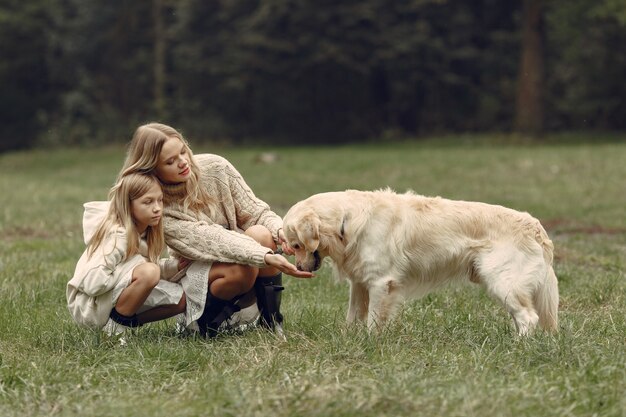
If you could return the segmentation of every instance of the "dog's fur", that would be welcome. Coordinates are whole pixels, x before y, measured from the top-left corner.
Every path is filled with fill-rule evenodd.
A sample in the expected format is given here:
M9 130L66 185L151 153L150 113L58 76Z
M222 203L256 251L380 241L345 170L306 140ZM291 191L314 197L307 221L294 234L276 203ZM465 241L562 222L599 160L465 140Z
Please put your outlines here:
M504 305L513 318L518 334L526 335L538 325L547 330L557 330L558 284L553 268L553 244L539 221L528 214L501 206L420 196L413 193L398 194L388 189L371 192L349 190L317 194L295 204L284 217L284 231L288 244L295 250L296 266L305 271L317 270L326 256L332 259L336 276L350 281L350 298L347 319L349 323L366 320L369 329L377 329L385 325L393 316L402 300L408 297L419 297L444 284L455 281L470 281L484 286L489 293Z

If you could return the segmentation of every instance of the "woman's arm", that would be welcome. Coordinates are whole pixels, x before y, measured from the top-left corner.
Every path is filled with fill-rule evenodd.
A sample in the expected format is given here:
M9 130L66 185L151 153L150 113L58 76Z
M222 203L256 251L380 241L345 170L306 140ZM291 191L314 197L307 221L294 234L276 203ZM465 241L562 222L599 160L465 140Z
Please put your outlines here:
M179 259L172 257L167 258L163 258L159 259L158 263L160 270L161 279L165 279L166 280L174 276L179 270Z
M265 262L269 265L274 267L286 274L299 278L311 278L315 276L312 272L302 271L298 270L295 265L291 264L286 258L279 254L267 254L265 257Z
M182 257L178 258L169 256L171 257L159 259L159 264L161 275L161 279L168 280L176 276L177 273L189 265L192 262L186 258Z
M258 267L267 267L264 258L267 253L274 253L271 249L264 247L251 238L241 233L228 230L219 225L197 220L188 214L169 210L165 213L164 226L166 244L186 258L193 260L200 260L210 262L219 262L245 264Z
M277 244L280 244L278 233L280 228L282 228L282 219L270 209L269 205L257 197L245 181L242 176L231 163L224 159L225 167L225 173L227 177L231 196L235 207L238 225L243 231L254 225L263 225L272 233L273 239Z

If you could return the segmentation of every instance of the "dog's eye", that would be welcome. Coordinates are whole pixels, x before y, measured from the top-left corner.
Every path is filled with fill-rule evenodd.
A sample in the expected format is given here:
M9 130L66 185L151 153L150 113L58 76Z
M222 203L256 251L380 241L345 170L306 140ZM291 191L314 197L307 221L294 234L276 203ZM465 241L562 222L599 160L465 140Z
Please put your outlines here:
M294 244L292 247L297 250L298 250L300 249L300 245L298 244Z

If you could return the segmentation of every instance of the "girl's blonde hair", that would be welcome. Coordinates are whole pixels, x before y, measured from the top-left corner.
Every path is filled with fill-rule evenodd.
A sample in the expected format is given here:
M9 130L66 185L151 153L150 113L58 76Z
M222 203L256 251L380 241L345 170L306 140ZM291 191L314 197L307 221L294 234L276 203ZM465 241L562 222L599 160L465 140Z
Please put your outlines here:
M147 174L132 173L121 178L111 189L109 193L110 206L107 215L98 227L88 246L88 253L90 257L114 228L120 226L126 230L127 248L123 261L139 252L140 237L132 215L132 202L146 194L156 183L160 188L160 183L155 176ZM146 240L148 248L148 257L151 262L157 263L165 246L162 220L157 226L148 226L146 230Z
M183 208L198 212L207 209L212 212L215 202L206 189L199 183L200 172L188 143L180 133L172 127L158 123L148 123L137 128L128 147L126 158L118 179L131 173L148 173L156 176L156 169L158 165L161 151L165 142L172 137L181 141L189 157L190 177L185 183L185 196L183 200ZM172 203L165 194L165 205Z

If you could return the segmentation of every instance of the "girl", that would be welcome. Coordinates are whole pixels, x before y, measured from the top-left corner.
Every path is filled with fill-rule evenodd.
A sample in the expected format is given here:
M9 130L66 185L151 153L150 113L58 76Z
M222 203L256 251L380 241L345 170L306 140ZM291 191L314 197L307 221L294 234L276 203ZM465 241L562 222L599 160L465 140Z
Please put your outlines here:
M257 198L236 169L222 157L209 154L194 156L183 136L173 128L159 123L152 123L138 127L132 139L121 176L137 172L154 174L160 179L164 194L164 225L166 244L183 257L194 261L181 280L187 299L187 326L196 320L201 334L211 336L230 315L246 304L241 298L248 294L255 296L261 316L261 324L282 333L280 306L282 285L281 271L295 277L312 278L312 273L299 271L284 257L274 252L281 243L286 254L294 253L284 242L281 218L271 211L266 203Z
M86 327L102 329L110 335L119 334L128 328L137 327L149 322L167 318L185 311L186 300L180 284L160 279L171 279L186 265L186 261L179 261L175 258L159 259L165 246L161 219L163 195L158 181L153 175L131 174L122 177L110 191L109 202L93 202L85 204L85 213L83 221L84 237L87 247L77 264L73 278L68 282L66 294L70 312L77 323ZM102 216L107 204L109 209L104 218Z

